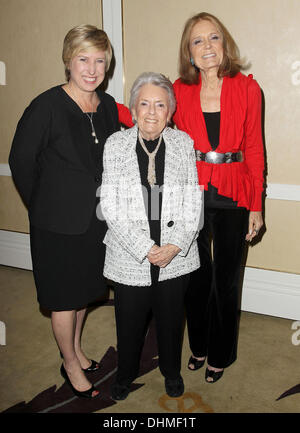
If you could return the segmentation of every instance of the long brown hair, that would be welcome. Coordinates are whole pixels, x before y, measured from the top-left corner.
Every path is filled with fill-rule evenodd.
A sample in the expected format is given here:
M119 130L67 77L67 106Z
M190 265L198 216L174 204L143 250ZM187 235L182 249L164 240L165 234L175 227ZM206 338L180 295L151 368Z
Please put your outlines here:
M195 24L202 20L205 20L209 21L215 25L222 36L223 44L223 59L218 71L218 77L220 78L225 76L234 77L240 70L244 68L244 62L240 57L239 49L234 40L226 28L221 22L220 20L213 15L205 12L198 13L200 14L195 15L188 20L185 25L181 40L179 58L179 73L182 81L188 84L194 84L198 83L199 77L199 70L191 64L190 57L191 57L190 50L190 38L191 32Z

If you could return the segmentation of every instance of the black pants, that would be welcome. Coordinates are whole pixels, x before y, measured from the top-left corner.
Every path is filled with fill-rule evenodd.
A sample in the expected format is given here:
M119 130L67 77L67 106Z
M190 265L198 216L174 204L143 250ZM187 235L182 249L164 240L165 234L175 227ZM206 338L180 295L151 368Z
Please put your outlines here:
M168 378L175 379L180 376L184 307L184 299L189 279L189 274L173 279L157 282L158 268L152 265L152 286L138 287L116 284L115 289L115 310L117 333L118 365L117 380L118 384L128 385L138 376L140 359L149 315L152 310L156 325L159 361L159 367L162 375Z
M186 296L186 313L190 348L194 356L199 357L207 356L208 364L216 368L225 368L235 361L237 354L239 284L242 259L246 243L245 238L247 232L249 212L245 209L220 209L206 208L204 226L198 238L198 243L201 265L200 269L192 273ZM213 259L211 252L211 237L213 241Z

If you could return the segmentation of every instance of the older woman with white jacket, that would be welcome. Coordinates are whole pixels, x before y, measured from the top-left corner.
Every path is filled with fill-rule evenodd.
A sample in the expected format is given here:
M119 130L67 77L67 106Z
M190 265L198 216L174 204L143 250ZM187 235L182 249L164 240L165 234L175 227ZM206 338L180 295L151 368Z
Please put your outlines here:
M116 400L126 399L130 391L130 384L138 375L140 357L149 315L152 311L156 324L160 371L165 378L166 391L170 397L179 397L184 391L184 384L180 374L181 362L181 347L184 311L184 297L189 279L189 274L200 266L196 239L203 224L202 205L202 192L197 177L193 142L186 133L166 127L174 112L176 104L171 82L161 74L145 73L137 78L131 90L130 109L136 125L131 129L113 134L106 142L104 152L104 167L101 191L101 209L109 227L105 237L106 251L104 275L115 283L115 308L118 346L118 369L116 381L112 387L112 397Z

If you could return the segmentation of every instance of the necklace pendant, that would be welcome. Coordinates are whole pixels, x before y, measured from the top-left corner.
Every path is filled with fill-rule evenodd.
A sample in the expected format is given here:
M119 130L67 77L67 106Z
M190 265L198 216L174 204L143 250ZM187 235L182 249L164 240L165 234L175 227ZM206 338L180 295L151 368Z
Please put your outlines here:
M95 143L98 144L99 142L97 138L95 138Z

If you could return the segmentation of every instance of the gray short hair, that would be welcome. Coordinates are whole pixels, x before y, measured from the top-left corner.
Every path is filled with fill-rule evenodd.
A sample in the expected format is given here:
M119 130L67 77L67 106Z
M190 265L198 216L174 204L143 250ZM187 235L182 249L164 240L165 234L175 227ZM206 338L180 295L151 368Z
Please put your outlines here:
M148 84L152 84L160 87L167 91L169 103L169 107L171 116L172 116L176 108L176 100L175 98L172 84L170 80L162 74L153 72L144 72L136 78L131 89L130 95L129 108L131 112L135 106L140 90L144 85Z

